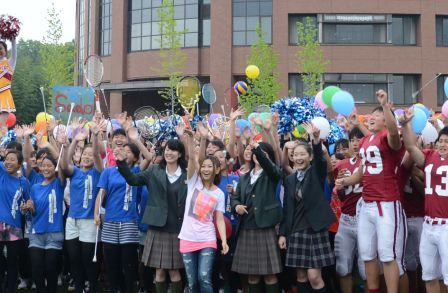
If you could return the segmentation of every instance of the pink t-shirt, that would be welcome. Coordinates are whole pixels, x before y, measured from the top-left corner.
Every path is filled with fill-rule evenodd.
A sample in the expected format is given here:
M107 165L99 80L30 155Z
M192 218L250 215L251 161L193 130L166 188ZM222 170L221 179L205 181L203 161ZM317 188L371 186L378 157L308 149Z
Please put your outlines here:
M195 173L188 181L188 190L184 215L184 218L179 236L180 242L180 252L182 253L194 251L207 247L216 248L216 232L214 222L214 212L217 211L224 213L225 211L225 195L218 187L214 190L209 190L204 187L198 173Z

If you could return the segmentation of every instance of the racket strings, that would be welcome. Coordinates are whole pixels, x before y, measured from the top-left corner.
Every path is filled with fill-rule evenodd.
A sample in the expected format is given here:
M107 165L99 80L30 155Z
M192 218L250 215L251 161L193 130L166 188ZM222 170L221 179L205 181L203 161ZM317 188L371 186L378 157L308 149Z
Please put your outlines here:
M87 81L92 85L90 86L98 86L100 83L102 79L103 75L103 67L101 61L97 58L88 58L86 62L85 69L85 77Z

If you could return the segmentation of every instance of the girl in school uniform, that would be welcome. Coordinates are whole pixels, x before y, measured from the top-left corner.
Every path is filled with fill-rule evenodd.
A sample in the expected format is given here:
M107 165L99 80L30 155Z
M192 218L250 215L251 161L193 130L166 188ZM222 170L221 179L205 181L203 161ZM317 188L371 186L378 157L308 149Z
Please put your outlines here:
M57 160L48 154L43 160L40 167L44 180L40 183L34 184L31 188L31 194L30 198L22 208L25 211L30 211L32 215L31 232L29 236L29 247L32 269L32 276L36 285L37 292L41 293L52 293L57 291L58 274L60 267L64 237L63 228L63 201L65 185L65 180L62 172L56 173Z
M207 156L199 162L193 148L189 148L189 156L187 177L188 179L188 192L183 223L179 236L180 242L180 251L182 254L190 292L213 293L212 279L214 259L217 246L216 232L214 222L214 215L216 212L216 223L221 240L223 254L228 253L228 246L226 240L226 232L224 219L225 205L224 193L218 187L220 179L220 165L219 160L212 156ZM193 134L188 130L188 144L193 146Z
M118 171L116 167L111 167L102 172L98 185L100 189L97 197L95 211L95 224L100 225L99 207L101 202L105 209L105 217L102 229L101 238L103 243L104 258L109 281L113 292L135 292L135 283L138 273L138 255L137 253L139 241L138 222L138 211L137 206L141 198L142 188L133 187L128 185L125 180ZM137 146L133 144L128 144L121 148L119 147L115 148L114 153L116 159L126 162L133 172L141 172L137 164L140 154Z
M80 165L79 167L73 165L72 160L76 147L80 141L85 141L86 137L85 133L78 133L71 143L61 162L61 169L70 181L69 191L70 203L70 207L66 224L65 237L72 273L73 271L75 282L75 291L78 293L83 293L85 281L84 275L89 280L89 292L97 292L98 267L97 263L92 262L94 252L96 237L96 226L94 222L94 210L96 198L99 190L98 185L103 166L99 148L99 129L96 124L91 127L93 135L92 140L93 145L86 145L82 151Z
M151 195L148 200L142 220L142 223L149 225L144 249L141 261L148 267L156 268L155 281L156 293L166 293L168 289L167 279L171 280L171 293L181 293L183 289L179 270L184 267L182 257L179 251L179 241L178 237L183 220L187 193L186 172L187 163L185 157L185 145L178 139L169 139L163 149L163 157L160 164L154 164L141 173L133 173L123 161L117 160L118 169L129 185L134 186L146 185ZM183 135L183 129L178 129L178 134Z
M232 271L248 276L249 288L250 292L262 292L261 276L264 278L266 292L279 292L279 287L276 275L282 271L280 252L277 243L277 235L275 227L280 221L282 216L281 205L278 199L276 190L282 175L280 168L273 163L275 161L274 150L271 145L263 142L252 142L251 147L252 158L251 171L240 177L235 193L231 198L232 210L240 215L237 231L237 241L236 250L233 258Z
M287 249L286 260L286 267L296 268L296 275L297 285L300 292L326 292L325 285L322 278L321 269L334 263L334 257L328 235L328 226L336 219L324 195L324 186L327 169L327 163L323 156L322 145L319 138L320 130L311 124L303 124L312 141L312 147L307 143L299 142L295 148L293 157L297 170L286 178L283 210L284 214L280 229L279 245L281 249Z
M20 171L22 167L23 157L21 153L15 150L9 150L5 156L5 160L0 167L0 250L2 253L5 246L6 246L6 264L0 264L0 267L5 267L7 270L7 292L15 292L18 270L19 255L22 246L23 238L22 215L20 211L20 207L25 201L29 199L29 181L22 175ZM2 285L3 273L0 279ZM2 257L0 261L5 261Z

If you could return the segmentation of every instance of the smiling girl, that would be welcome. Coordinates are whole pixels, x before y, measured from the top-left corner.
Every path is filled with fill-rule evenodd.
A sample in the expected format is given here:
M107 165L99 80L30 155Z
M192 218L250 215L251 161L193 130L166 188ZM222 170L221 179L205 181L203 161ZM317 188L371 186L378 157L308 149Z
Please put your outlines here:
M216 219L219 234L222 240L222 254L226 254L228 250L224 218L225 204L224 193L218 187L221 172L219 160L212 156L207 156L198 163L194 148L190 147L187 175L188 181L188 191L183 224L179 235L180 243L180 249L183 259L189 286L191 292L198 292L209 293L213 292L212 279L212 274L215 252L217 248L216 233L214 222L214 213L216 213ZM193 134L187 130L189 145L194 145L193 138Z

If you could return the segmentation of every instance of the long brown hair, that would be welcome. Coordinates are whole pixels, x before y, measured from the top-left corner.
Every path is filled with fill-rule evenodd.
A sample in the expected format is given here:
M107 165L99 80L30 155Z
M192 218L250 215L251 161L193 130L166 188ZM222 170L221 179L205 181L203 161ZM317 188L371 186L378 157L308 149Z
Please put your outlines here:
M204 162L204 161L209 160L211 161L213 165L214 173L213 184L217 186L220 184L221 178L220 172L216 173L215 171L218 170L220 171L220 163L218 159L216 157L208 155L199 162L199 170ZM200 171L199 172L200 174ZM201 179L202 181L202 178Z

